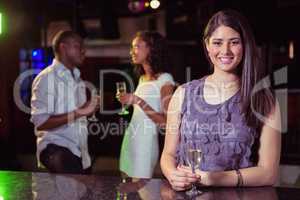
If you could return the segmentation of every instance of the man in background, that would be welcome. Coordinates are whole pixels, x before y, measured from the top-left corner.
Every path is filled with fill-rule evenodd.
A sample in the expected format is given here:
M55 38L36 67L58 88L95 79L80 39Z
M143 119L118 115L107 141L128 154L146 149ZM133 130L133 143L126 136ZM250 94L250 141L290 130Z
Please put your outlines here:
M85 51L83 45L83 40L79 35L72 31L61 31L53 38L53 49L55 57L52 64L43 70L35 79L32 84L31 113L31 120L34 124L35 128L35 133L37 137L37 154L38 162L47 168L50 172L59 173L86 173L91 165L91 160L88 152L87 141L88 132L87 127L87 121L86 117L92 114L99 107L99 96L92 97L90 101L87 101L86 94L86 88L84 83L80 77L80 70L76 67L83 63Z

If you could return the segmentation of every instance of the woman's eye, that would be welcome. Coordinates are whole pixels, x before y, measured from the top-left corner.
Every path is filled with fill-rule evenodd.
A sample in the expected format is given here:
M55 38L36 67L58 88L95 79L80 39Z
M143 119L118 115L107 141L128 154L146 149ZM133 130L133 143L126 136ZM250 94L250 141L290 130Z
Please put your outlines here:
M221 42L213 42L213 45L218 46L222 45L221 44Z
M236 45L240 44L240 41L232 41L233 46L234 45Z

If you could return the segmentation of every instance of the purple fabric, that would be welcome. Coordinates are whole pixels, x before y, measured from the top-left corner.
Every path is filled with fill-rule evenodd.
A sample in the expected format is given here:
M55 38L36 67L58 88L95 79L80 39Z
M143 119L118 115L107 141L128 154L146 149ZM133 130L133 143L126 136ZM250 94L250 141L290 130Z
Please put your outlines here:
M178 164L187 164L186 159L186 142L192 140L195 146L201 149L203 155L201 162L200 169L204 171L223 171L250 167L254 165L250 160L251 150L256 134L255 129L247 126L244 117L240 112L239 106L240 96L240 92L238 92L233 96L231 98L220 104L214 105L208 104L203 97L203 89L205 77L204 78L187 83L182 86L185 88L185 95L182 107L181 115L180 136L180 140L177 151L177 160Z

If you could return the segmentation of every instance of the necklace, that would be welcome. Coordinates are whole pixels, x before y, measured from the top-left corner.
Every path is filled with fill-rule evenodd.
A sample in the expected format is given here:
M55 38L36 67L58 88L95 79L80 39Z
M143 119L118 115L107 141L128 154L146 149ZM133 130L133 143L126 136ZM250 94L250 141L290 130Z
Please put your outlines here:
M226 101L238 92L240 88L240 83L239 79L232 81L224 82L220 82L214 81L214 79L212 77L208 76L205 82L203 94L204 94L204 100L210 104L219 104Z
M236 91L240 89L240 80L238 77L236 80L232 81L224 82L226 81L217 81L211 76L208 77L208 83L207 81L208 86L212 87L213 88L218 90L219 91L228 92L232 91Z

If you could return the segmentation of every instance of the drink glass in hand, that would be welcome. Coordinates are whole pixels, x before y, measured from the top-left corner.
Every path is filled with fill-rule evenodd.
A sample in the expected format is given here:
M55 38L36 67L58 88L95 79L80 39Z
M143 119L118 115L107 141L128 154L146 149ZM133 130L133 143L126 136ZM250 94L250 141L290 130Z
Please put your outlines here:
M199 168L200 166L202 155L201 149L197 148L196 147L195 143L192 141L187 141L186 146L186 162L192 170L192 173L195 173L195 170ZM199 195L202 194L202 191L198 190L195 184L193 182L192 187L188 192L187 190L186 194L189 196L194 197Z
M116 82L116 95L118 96L124 94L126 94L127 90L126 92L126 83L124 82ZM126 105L122 104L122 107L121 112L117 113L120 115L125 115L129 114L129 113L126 108Z
M88 121L93 122L98 122L98 120L96 116L95 117L95 113L94 111L92 116L88 118ZM100 95L100 91L97 89L93 89L95 90L92 90L91 98L94 98L96 95Z

